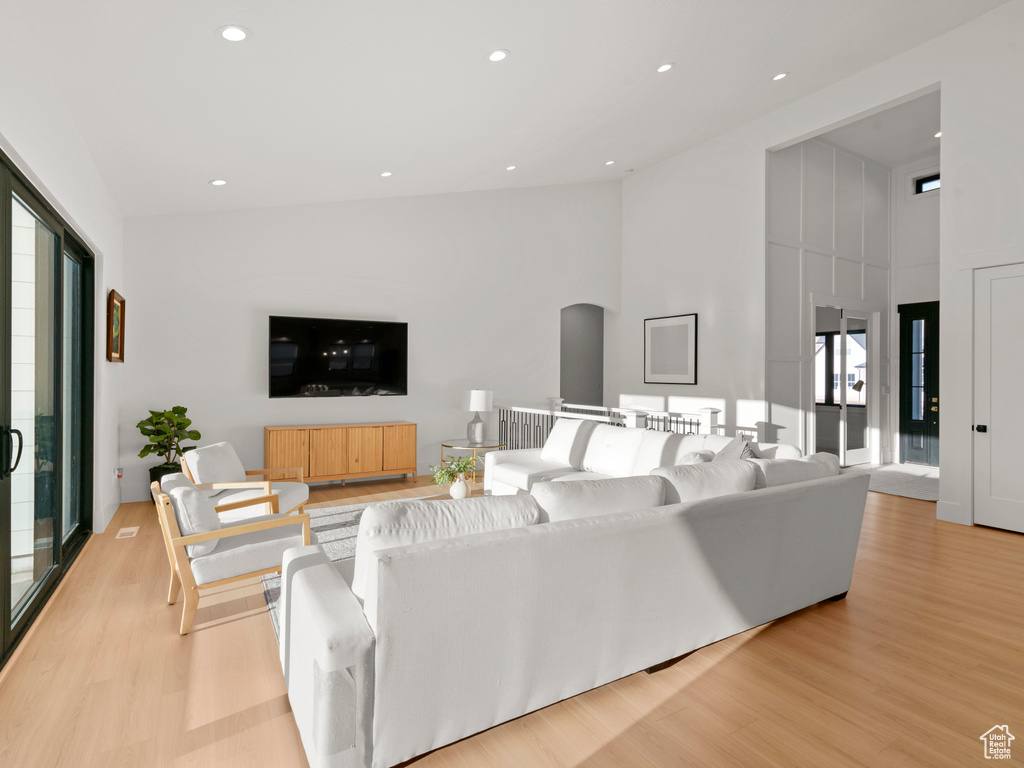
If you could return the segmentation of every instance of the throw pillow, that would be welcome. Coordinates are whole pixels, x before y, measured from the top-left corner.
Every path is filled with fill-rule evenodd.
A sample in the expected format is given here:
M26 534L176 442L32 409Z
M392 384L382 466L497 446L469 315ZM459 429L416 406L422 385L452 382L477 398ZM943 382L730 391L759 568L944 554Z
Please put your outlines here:
M181 485L170 490L168 494L181 534L185 536L219 530L222 526L212 501L197 488ZM215 539L185 546L188 557L193 558L211 553L216 549L219 540Z
M740 437L736 437L718 452L714 457L713 461L717 462L726 461L732 461L742 459L753 458L755 454L751 450L747 441Z
M661 506L665 503L665 484L660 478L649 476L634 476L632 477L558 482L546 481L535 483L530 491L541 509L540 522L565 520L597 516L632 510Z
M715 451L705 450L699 451L692 451L683 455L676 461L676 465L683 465L705 463L713 461L715 456Z
M361 598L365 598L368 580L376 577L376 560L372 554L378 551L417 543L463 536L468 534L530 526L537 523L540 511L536 501L530 495L517 495L473 497L464 499L391 501L367 506L362 515L357 533L352 591Z
M541 453L541 460L569 466L580 470L588 441L596 423L587 420L566 418L559 418L552 427Z
M660 476L666 480L665 504L670 504L684 502L753 490L755 483L755 471L750 463L742 461L729 461L725 462L714 462L659 468L652 471L652 475Z

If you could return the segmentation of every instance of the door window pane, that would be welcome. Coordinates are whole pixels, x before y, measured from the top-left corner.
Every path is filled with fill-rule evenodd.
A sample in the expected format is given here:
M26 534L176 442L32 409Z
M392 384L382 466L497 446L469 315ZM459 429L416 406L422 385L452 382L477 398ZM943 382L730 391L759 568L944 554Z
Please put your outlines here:
M27 205L14 195L11 202L12 294L10 339L12 353L11 368L11 428L21 433L23 448L21 460L11 479L11 624L20 616L35 589L44 581L56 563L55 529L57 480L57 446L54 375L56 367L54 329L55 258L59 248L57 234L37 217Z

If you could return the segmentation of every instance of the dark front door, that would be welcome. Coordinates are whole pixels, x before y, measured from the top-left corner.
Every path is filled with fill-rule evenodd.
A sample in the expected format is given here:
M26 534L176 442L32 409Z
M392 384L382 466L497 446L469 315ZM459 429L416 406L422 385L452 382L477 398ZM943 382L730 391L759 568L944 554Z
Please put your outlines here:
M939 465L939 301L899 305L900 327L899 357L900 371L900 461L935 466Z

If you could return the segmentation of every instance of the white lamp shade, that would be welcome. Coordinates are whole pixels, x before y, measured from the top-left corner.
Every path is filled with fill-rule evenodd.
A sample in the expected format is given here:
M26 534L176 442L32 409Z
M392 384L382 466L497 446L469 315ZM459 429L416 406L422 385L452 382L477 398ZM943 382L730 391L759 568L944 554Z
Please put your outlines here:
M488 390L470 390L465 393L464 400L463 410L477 412L487 412L492 410L493 404L493 392Z

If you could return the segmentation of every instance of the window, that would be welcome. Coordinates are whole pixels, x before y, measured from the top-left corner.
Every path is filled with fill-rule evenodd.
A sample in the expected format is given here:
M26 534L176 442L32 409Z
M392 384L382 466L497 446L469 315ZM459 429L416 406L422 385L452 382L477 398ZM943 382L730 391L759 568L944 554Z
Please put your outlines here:
M932 175L922 177L915 179L915 195L940 189L941 183L940 178L940 174L937 173Z

